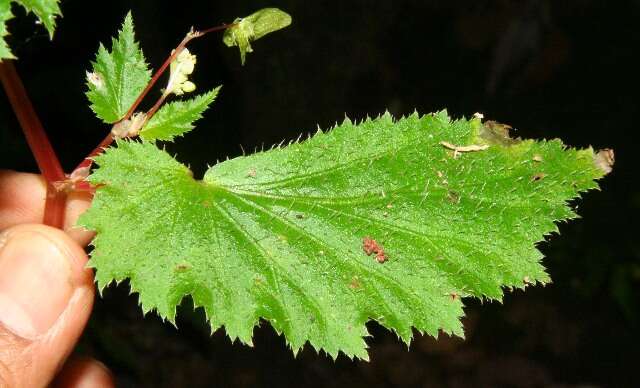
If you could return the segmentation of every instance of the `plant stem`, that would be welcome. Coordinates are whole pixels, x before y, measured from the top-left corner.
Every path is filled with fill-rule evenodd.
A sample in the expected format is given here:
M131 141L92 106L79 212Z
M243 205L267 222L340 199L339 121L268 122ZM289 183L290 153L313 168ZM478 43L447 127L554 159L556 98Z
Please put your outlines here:
M188 33L156 72L145 88L140 94L124 116L119 122L130 119L144 98L170 65L191 40L201 37L209 33L224 30L237 24L235 22L230 24L224 24L206 29L201 31L194 31L193 29ZM92 162L91 158L100 154L107 147L115 140L110 132L101 142L73 171L83 168L87 168L91 166ZM147 121L153 115L164 101L167 96L163 94L149 111L147 115Z
M11 60L5 60L0 63L0 78L9 100L24 133L29 146L33 153L39 168L46 181L50 183L65 180L66 176L49 141L42 125L35 111L18 74Z
M167 93L163 93L159 99L156 102L153 107L146 112L146 121L150 120L164 102L168 96L168 94Z
M110 131L110 133L87 155L73 171L77 171L83 168L90 168L93 162L92 158L102 153L113 141L113 137Z
M43 224L55 227L62 230L64 227L65 214L67 197L67 192L57 190L53 185L49 184L47 186L47 191L45 203L45 207L43 220Z
M47 194L45 203L44 224L59 228L63 228L66 199L66 193L56 189L54 184L66 180L66 176L54 150L38 117L12 61L6 59L0 63L0 79L25 136L28 144L35 158L40 171L47 183Z

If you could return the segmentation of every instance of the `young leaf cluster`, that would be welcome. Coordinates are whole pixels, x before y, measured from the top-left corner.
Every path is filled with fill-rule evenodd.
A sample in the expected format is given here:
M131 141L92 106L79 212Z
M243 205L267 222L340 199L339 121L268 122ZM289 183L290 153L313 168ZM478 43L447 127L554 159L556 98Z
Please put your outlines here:
M440 332L462 336L463 296L501 300L504 288L519 288L550 281L535 245L557 229L555 223L577 216L566 203L598 185L593 181L605 175L592 149L577 150L565 147L559 140L540 141L509 139L504 127L478 118L451 120L445 112L394 119L389 114L357 124L347 120L327 132L319 131L308 140L216 164L207 171L203 180L194 180L189 169L155 144L156 140L170 140L188 131L217 94L218 89L189 100L167 103L140 129L140 141L123 139L94 160L99 166L89 178L98 187L91 208L79 219L79 224L96 232L90 264L95 270L99 289L129 279L132 292L137 292L144 312L153 311L174 323L177 305L188 295L204 310L213 330L223 326L230 337L251 344L254 327L264 318L284 337L295 353L307 343L335 357L339 354L366 359L367 321L375 320L409 344L415 330L435 336ZM89 98L98 117L109 123L119 120L149 77L143 54L133 39L133 24L129 15L110 53L102 46L89 77Z
M58 4L60 0L0 0L0 62L4 59L11 59L16 58L10 50L4 38L8 35L6 23L13 18L13 14L11 8L12 3L16 3L22 6L29 12L34 13L47 30L52 39L56 25L56 17L61 15L60 9Z
M129 109L143 91L151 79L151 72L145 60L144 54L135 39L132 14L128 13L118 35L113 39L110 51L101 43L95 60L92 64L92 71L87 73L87 96L91 103L91 108L99 119L108 124L116 124L113 129L125 127L122 135L138 135L146 141L163 140L172 140L193 128L193 122L200 118L205 109L213 102L219 90L217 88L191 99L175 101L165 104L151 117L141 114L135 116L129 121L125 116ZM172 71L169 84L175 81L176 71ZM174 90L165 90L164 98L168 96ZM128 132L132 126L136 126L134 133ZM182 83L187 82L182 70ZM191 68L188 74L193 71L195 56ZM184 53L191 56L185 48Z

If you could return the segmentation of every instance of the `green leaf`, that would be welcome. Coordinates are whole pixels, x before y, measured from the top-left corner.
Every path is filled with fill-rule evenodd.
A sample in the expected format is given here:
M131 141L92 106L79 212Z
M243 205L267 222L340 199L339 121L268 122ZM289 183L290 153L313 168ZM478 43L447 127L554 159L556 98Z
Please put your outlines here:
M0 62L4 59L11 59L16 58L11 52L4 38L9 34L6 27L6 22L14 17L11 11L11 5L10 0L0 0Z
M223 42L229 47L238 46L241 57L241 64L245 63L246 53L253 51L251 47L250 42L258 39L269 33L285 28L291 24L291 16L285 12L275 8L264 8L244 18L239 18L234 21L235 25L225 30L223 37Z
M48 31L51 39L52 38L56 27L56 16L61 16L61 12L59 5L60 0L15 0L20 4L28 11L34 13L39 19Z
M193 129L193 122L201 118L202 114L215 99L220 88L220 86L211 91L188 100L177 101L166 104L155 114L143 128L140 133L140 137L147 141L156 140L171 141L177 136L181 136L185 133Z
M91 103L91 108L100 119L107 123L115 123L123 117L151 79L151 75L143 53L135 39L133 21L130 12L126 17L121 30L117 39L112 39L112 49L110 53L101 43L94 63L92 61L93 71L87 74L87 96Z
M144 312L155 310L163 317L174 322L176 307L185 295L191 295L196 306L203 306L213 329L224 326L229 336L251 344L252 331L262 317L284 336L295 352L307 342L335 357L341 351L350 356L367 359L365 322L374 320L397 333L406 343L412 339L412 327L434 336L440 331L463 336L460 318L463 314L461 296L501 299L505 288L524 288L529 284L549 282L535 245L557 229L554 222L576 217L567 202L586 190L598 187L594 180L605 175L592 149L567 149L559 140L541 141L506 139L499 125L481 123L479 119L450 121L445 112L421 117L416 114L396 122L388 115L356 125L348 121L327 133L319 132L307 141L227 161L209 168L202 181L193 180L190 170L150 143L122 141L95 160L100 166L89 179L99 186L91 207L80 219L79 224L97 231L91 261L100 288L128 278L133 292L138 292Z

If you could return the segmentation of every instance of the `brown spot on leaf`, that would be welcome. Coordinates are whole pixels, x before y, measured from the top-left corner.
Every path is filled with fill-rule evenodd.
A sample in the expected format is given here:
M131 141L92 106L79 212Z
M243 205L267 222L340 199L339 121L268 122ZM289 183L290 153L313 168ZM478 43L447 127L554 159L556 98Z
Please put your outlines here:
M206 208L208 208L212 205L211 204L208 200L204 200L202 203L202 206Z
M454 291L455 292L451 292L449 295L452 301L455 301L459 299L459 297L458 293Z
M186 263L183 263L176 265L175 270L178 272L182 272L187 270L191 268L191 265L190 265Z
M377 241L369 237L363 237L363 249L366 254L370 256L375 253L375 257L378 262L381 263L387 262L388 258L385 253L383 248L377 242Z
M546 174L541 172L537 173L535 173L530 180L534 182L539 181L546 177Z
M257 174L257 172L255 168L251 168L247 173L247 177L250 177L255 178Z
M349 288L353 289L354 290L361 288L361 284L357 276L354 276L349 284Z
M448 200L452 203L454 204L458 204L460 202L460 198L461 198L460 194L455 191L449 190L447 196Z
M298 219L304 219L304 215L302 214L297 214L294 216Z
M363 240L363 249L366 254L369 255L381 249L376 241L372 239L369 237L364 237Z

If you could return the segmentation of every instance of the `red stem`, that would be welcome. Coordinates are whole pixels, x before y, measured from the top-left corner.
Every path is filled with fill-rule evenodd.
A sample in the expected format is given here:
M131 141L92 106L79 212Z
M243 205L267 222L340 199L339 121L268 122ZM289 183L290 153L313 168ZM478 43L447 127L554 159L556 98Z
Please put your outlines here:
M12 61L4 59L0 64L0 79L13 109L40 170L47 183L47 195L45 203L44 224L63 229L64 222L66 198L66 193L56 190L53 184L66 180L66 176L54 150L38 117Z
M224 23L221 25L209 28L204 30L198 31L199 36L196 37L199 37L205 35L209 33L223 30L237 25L237 23L233 23L227 24Z
M82 161L73 171L76 171L82 168L87 168L91 167L92 163L93 163L92 158L102 153L113 141L113 137L110 132L99 144L94 150L92 150L90 154L85 157Z
M64 228L65 213L66 207L67 195L67 191L58 191L51 185L47 185L47 194L44 213L43 222L46 225L52 226L60 229Z
M167 98L168 94L163 93L161 96L150 110L146 112L146 120L145 124L149 120L150 120Z
M49 141L42 125L34 109L18 74L13 64L13 61L4 59L0 64L0 78L7 95L24 133L29 146L33 153L40 171L48 183L65 180L66 176Z

